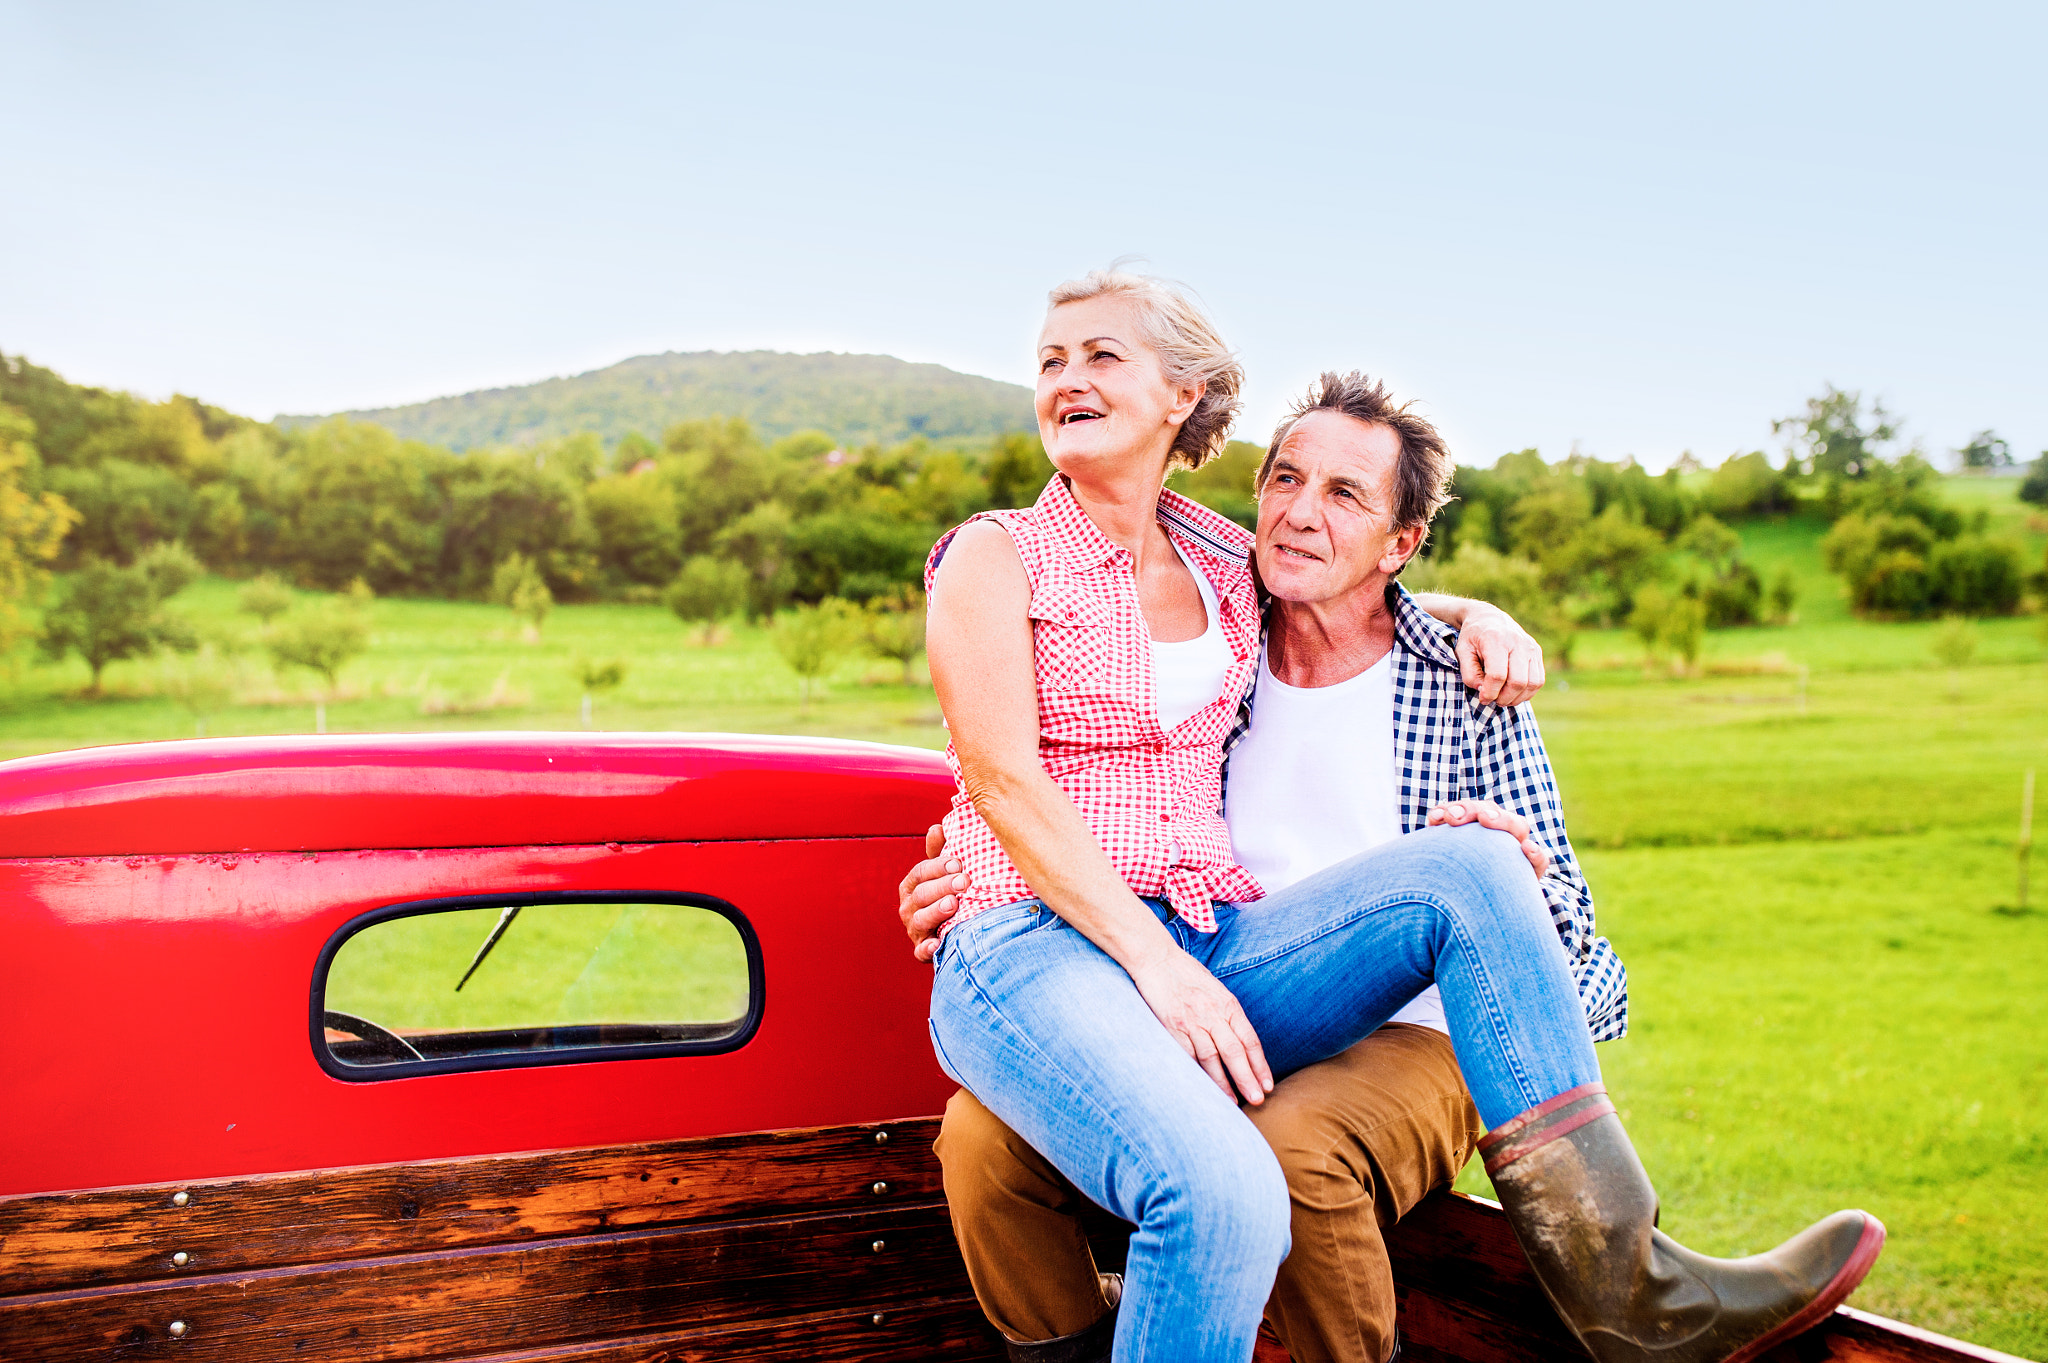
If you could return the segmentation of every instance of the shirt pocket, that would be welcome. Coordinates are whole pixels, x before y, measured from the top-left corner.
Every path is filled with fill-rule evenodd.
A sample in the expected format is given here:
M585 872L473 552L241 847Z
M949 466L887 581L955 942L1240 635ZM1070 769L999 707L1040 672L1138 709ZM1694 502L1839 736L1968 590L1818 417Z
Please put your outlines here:
M1114 612L1107 604L1073 588L1044 589L1033 597L1029 612L1033 623L1037 678L1042 691L1064 693L1083 689L1106 690L1113 688L1110 665L1114 654Z

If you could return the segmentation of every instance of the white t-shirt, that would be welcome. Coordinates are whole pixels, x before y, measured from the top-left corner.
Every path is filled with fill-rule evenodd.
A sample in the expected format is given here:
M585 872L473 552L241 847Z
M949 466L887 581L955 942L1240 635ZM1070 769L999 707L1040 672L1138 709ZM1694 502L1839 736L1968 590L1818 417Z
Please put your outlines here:
M1331 686L1301 689L1276 680L1262 656L1251 730L1229 756L1226 819L1237 859L1271 894L1400 834L1393 733L1392 652L1361 674ZM1439 991L1433 984L1395 1014L1393 1019L1448 1032Z
M1204 571L1188 561L1176 543L1175 550L1194 577L1205 610L1206 630L1194 639L1176 642L1152 641L1156 704L1162 731L1168 733L1219 696L1233 660L1230 646L1220 626L1218 598Z

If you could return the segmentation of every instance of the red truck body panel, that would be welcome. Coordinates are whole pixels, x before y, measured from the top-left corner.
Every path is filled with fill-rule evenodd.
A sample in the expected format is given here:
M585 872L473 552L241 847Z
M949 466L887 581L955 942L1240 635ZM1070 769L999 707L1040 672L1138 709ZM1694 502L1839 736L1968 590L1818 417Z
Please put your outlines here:
M924 1022L931 971L912 959L893 911L895 885L950 799L953 783L937 754L853 743L697 736L520 734L251 740L140 745L0 763L0 951L15 979L0 995L0 1104L8 1114L0 1195L894 1119L937 1112L953 1087L936 1067ZM353 917L388 905L460 895L575 892L701 893L733 904L761 941L765 1006L757 1034L731 1053L578 1063L354 1083L332 1077L315 1061L309 1029L310 990L320 950Z

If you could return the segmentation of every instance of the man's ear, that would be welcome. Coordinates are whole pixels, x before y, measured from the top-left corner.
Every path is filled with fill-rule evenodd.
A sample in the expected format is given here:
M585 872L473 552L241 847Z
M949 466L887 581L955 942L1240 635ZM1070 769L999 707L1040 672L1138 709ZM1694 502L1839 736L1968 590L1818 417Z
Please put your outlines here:
M1169 410L1167 418L1170 425L1181 426L1190 416L1206 392L1206 379L1179 390L1178 399L1174 407Z
M1399 572L1416 554L1427 532L1427 526L1411 526L1401 530L1388 543L1377 566L1379 570L1391 576Z

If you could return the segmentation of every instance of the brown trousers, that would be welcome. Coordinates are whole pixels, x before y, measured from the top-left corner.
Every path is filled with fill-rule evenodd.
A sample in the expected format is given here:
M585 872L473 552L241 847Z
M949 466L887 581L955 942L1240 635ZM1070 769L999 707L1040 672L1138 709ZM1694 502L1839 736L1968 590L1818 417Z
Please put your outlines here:
M1395 1295L1383 1232L1432 1190L1448 1185L1462 1169L1483 1132L1447 1037L1431 1029L1391 1022L1350 1050L1285 1077L1261 1106L1244 1110L1273 1148L1285 1172L1292 1201L1292 1250L1281 1268L1265 1314L1297 1363L1384 1363L1395 1339ZM1086 1200L1047 1160L963 1089L949 1103L937 1143L952 1221L980 1305L997 1328L1014 1341L1046 1340L1081 1331L1105 1314L1095 1263L1078 1218Z

